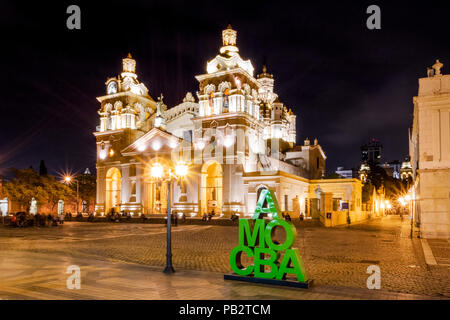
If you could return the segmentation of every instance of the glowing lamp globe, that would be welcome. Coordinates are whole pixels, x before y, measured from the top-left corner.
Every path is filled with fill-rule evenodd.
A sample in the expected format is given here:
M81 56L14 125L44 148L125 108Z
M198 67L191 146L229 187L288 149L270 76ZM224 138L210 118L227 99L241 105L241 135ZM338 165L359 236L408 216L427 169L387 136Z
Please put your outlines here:
M158 151L161 147L161 143L158 141L154 141L152 144L152 146L153 150Z
M202 141L200 141L196 143L196 145L197 149L201 150L205 147L205 143Z
M227 148L231 146L232 144L233 146L233 137L231 136L226 136L224 140L224 146Z
M187 166L183 164L180 164L175 166L175 172L177 176L182 177L186 176L188 171L188 167Z
M163 172L163 168L160 164L156 163L158 164L154 164L151 169L151 176L154 178L162 178Z

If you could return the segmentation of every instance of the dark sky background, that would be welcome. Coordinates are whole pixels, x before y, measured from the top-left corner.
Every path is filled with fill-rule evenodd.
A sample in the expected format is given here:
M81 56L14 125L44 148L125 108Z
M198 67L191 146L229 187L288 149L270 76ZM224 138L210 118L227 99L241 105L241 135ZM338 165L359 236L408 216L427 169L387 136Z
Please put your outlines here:
M426 68L439 59L444 63L444 74L450 64L450 4L428 1L419 5L409 1L370 2L366 1L237 1L111 1L73 1L50 2L1 1L0 6L1 51L0 56L1 83L0 118L0 168L38 166L40 159L44 159L51 174L67 170L81 172L85 167L95 168L95 139L92 134L99 122L97 96L105 95L105 79L121 73L121 61L130 51L137 62L137 76L149 89L151 96L155 98L162 92L169 107L179 104L187 91L195 92L199 88L194 75L205 73L206 63L216 55L221 44L221 32L229 22L238 33L237 42L242 58L252 60L257 75L265 60L275 79L275 89L281 100L297 114L297 143L317 137L327 156L327 172L333 172L339 164L347 167L358 166L360 158L360 145L372 138L378 138L384 146L383 157L384 161L401 160L408 154L408 128L412 120L412 97L417 93L419 77L426 77ZM66 25L66 9L71 3L81 6L81 30L67 30ZM381 6L381 30L368 30L366 9L371 3Z

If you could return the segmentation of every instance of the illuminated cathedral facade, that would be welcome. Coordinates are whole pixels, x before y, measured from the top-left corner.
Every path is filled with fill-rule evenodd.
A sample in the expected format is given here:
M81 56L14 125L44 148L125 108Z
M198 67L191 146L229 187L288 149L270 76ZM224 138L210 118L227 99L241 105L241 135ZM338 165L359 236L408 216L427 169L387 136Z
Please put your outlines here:
M280 209L294 216L313 216L320 211L319 200L329 190L333 198L349 201L360 207L360 182L355 179L343 179L337 184L323 179L326 157L316 138L312 143L307 137L301 145L296 145L296 115L282 102L274 91L274 77L263 67L262 72L255 77L252 62L241 58L236 42L238 33L229 26L222 33L222 45L217 56L206 63L206 72L195 77L199 84L199 88L195 95L187 93L181 104L169 108L164 104L162 95L157 100L151 97L146 86L139 81L136 71L136 62L130 55L123 60L123 71L119 76L106 79L106 95L96 98L100 102L99 123L95 134L97 146L97 190L96 213L102 215L112 211L128 212L134 215L152 215L165 214L170 200L172 211L187 216L199 216L213 211L217 216L229 217L234 214L245 216L253 213L259 192L264 188L273 189L278 199ZM188 165L188 176L171 184L170 199L167 182L154 180L151 174L151 167L157 162L165 167L173 167L180 162Z

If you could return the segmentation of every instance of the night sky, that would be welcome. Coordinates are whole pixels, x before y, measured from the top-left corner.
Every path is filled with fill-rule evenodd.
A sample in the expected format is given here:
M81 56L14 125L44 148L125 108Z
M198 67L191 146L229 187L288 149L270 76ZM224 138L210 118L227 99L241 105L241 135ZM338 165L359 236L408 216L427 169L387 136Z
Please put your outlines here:
M443 73L447 73L450 62L450 6L443 3L424 2L420 6L410 1L371 2L365 1L306 1L258 1L186 1L182 2L160 1L104 1L39 2L2 1L0 5L1 50L0 155L0 168L39 166L39 160L44 159L51 174L63 171L82 172L86 167L95 168L95 139L92 134L99 123L97 96L105 95L105 79L121 73L121 60L130 52L137 61L137 76L149 89L150 95L155 99L162 92L169 108L181 102L187 91L196 92L198 84L194 76L206 72L206 62L214 57L221 45L221 31L230 23L238 33L237 44L244 59L251 59L257 75L265 61L275 80L275 91L283 102L297 114L297 143L301 145L306 136L312 140L317 137L327 156L327 172L333 172L339 164L347 167L358 166L360 159L360 145L372 138L378 138L384 146L383 161L402 160L408 153L408 128L412 121L412 97L417 94L418 78L426 76L426 68L439 59L444 63ZM81 7L81 30L68 30L66 26L66 7L75 3ZM366 26L366 9L371 3L381 6L381 30L368 30Z

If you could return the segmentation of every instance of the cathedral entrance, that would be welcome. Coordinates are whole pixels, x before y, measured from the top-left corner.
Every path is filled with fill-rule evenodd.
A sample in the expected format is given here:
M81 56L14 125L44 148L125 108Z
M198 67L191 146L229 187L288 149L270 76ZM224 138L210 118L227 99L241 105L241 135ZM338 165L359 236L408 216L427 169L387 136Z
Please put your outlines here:
M200 200L201 210L201 214L210 213L213 211L216 215L220 215L222 208L222 196L223 174L222 167L219 163L215 161L211 161L204 164L202 168L201 179L201 196Z
M113 208L115 212L120 212L121 194L121 174L118 168L112 168L108 170L106 177L106 194L105 213L109 213Z

